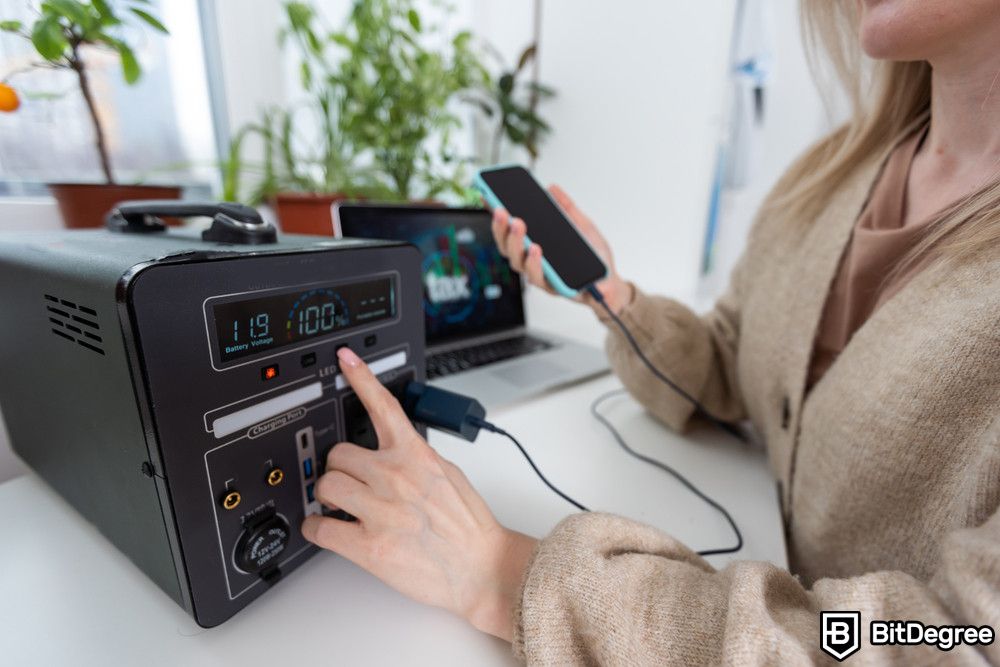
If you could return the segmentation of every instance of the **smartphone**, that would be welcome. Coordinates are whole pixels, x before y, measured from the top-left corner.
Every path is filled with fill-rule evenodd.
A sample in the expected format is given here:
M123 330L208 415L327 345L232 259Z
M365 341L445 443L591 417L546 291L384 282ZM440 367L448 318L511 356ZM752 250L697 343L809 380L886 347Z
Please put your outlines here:
M608 268L549 194L524 167L513 165L502 165L481 170L477 173L473 184L491 208L503 207L514 217L524 219L528 234L525 238L525 249L535 242L543 248L542 264L545 278L558 293L572 298L581 290L606 277Z

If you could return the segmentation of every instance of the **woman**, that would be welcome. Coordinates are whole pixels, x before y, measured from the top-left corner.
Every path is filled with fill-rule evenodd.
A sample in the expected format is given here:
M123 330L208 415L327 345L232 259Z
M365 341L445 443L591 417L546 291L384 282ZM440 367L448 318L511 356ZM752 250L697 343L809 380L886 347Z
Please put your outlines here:
M595 513L571 516L540 542L501 527L459 471L436 454L409 426L399 407L352 352L341 350L342 367L373 416L382 448L377 453L347 444L334 448L317 492L323 502L358 515L358 524L311 516L302 527L308 539L344 555L411 597L458 613L482 630L512 641L518 655L532 663L799 662L819 659L819 611L860 610L865 643L854 661L1000 661L1000 643L942 651L932 646L869 646L868 623L875 619L1000 626L1000 148L1000 11L995 0L806 0L804 8L811 36L825 44L857 103L853 120L807 152L778 183L759 216L729 290L709 315L699 317L677 302L640 293L614 271L599 288L656 363L721 419L750 419L764 438L781 492L792 573L765 563L737 562L717 572L685 546L661 532L618 517ZM634 396L669 427L684 428L693 408L654 379L613 328L607 346L615 370ZM493 232L515 268L543 287L540 247L522 250L526 224L498 211ZM560 190L552 193L613 268L610 250L594 226ZM858 47L875 60L872 92L860 88Z

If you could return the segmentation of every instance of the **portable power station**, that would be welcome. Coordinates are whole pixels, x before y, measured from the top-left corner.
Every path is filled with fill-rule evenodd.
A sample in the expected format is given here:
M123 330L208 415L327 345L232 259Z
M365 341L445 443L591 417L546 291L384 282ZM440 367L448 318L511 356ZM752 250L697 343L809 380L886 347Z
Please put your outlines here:
M304 515L324 511L313 493L329 449L340 440L377 448L374 431L362 405L337 368L335 350L346 345L360 354L389 389L400 396L410 380L424 381L424 329L420 254L415 247L398 243L278 235L250 208L229 204L138 202L119 205L102 230L10 233L0 236L0 403L16 453L205 628L224 622L317 551L299 533ZM164 226L160 216L213 215L212 226L199 236Z

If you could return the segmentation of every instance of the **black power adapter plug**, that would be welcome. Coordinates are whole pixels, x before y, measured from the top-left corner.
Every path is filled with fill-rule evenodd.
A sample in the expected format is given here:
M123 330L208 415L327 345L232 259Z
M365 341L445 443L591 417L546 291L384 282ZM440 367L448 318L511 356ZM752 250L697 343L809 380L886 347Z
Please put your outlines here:
M402 404L407 416L412 420L471 442L475 442L486 415L486 410L476 399L414 381L409 383L405 390Z
M486 411L480 402L469 397L414 381L409 383L405 390L402 403L405 412L411 420L472 442L476 440L481 429L506 437L516 446L541 481L556 494L581 511L590 511L586 507L562 491L547 479L518 440L511 434L485 419ZM621 446L632 456L663 470L678 480L696 495L721 513L731 526L738 541L734 547L698 551L703 556L738 552L743 546L742 534L729 512L720 504L705 494L673 468L654 459L641 455L630 448L616 429L597 410L597 405L615 392L600 397L591 407L594 416L606 426ZM649 367L654 367L643 357Z
M407 384L402 403L405 412L410 419L430 427L464 439L473 443L482 429L504 436L514 443L539 477L552 491L582 511L589 511L586 507L565 494L551 483L538 468L522 445L510 434L485 419L486 413L485 408L476 399L414 381Z

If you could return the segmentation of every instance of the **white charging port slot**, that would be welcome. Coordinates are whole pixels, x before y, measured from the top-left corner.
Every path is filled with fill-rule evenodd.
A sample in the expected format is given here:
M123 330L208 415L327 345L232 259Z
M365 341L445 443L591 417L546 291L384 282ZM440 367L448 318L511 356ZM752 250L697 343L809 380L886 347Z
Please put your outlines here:
M214 420L212 426L212 430L216 438L222 438L247 428L264 420L281 414L306 403L318 399L323 395L321 382L315 382L298 389L249 406Z
M377 376L392 370L400 368L406 365L407 359L407 354L405 350L397 352L370 362L368 364L372 373ZM337 390L342 390L350 386L344 375L338 374L335 380L335 386Z

